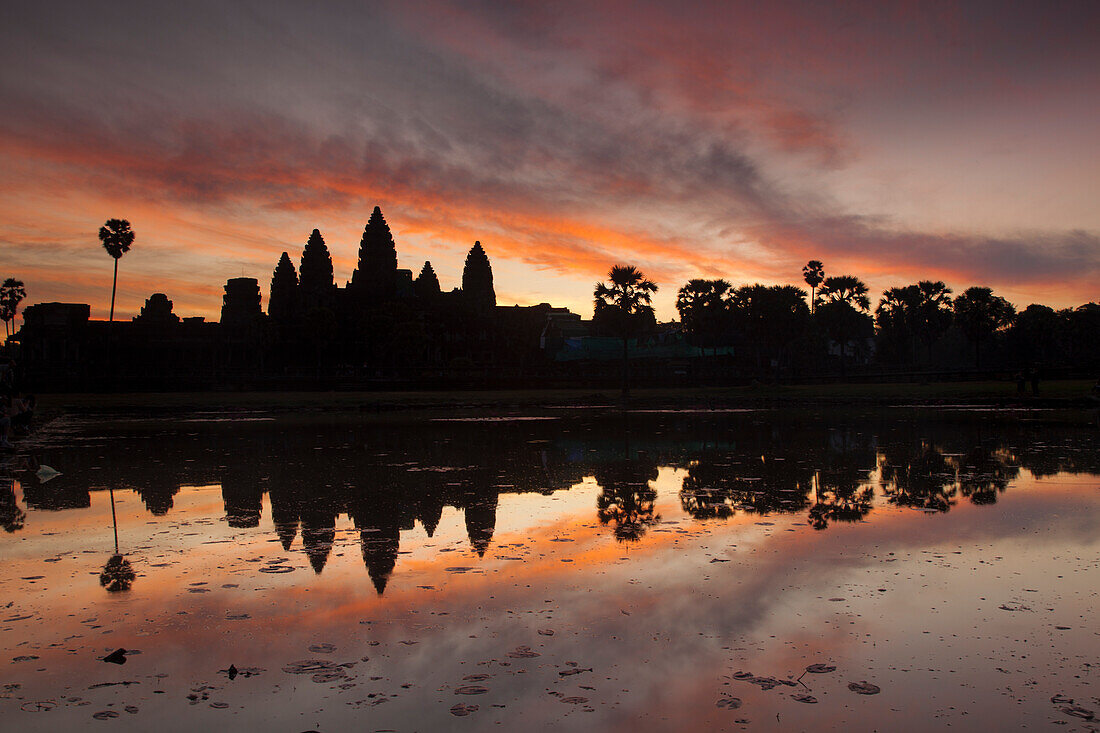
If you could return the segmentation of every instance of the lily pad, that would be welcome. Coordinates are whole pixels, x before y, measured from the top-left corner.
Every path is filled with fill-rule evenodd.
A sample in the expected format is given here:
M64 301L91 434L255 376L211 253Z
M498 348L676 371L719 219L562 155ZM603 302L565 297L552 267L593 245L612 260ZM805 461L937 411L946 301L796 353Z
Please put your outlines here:
M848 684L848 688L855 693L863 695L871 695L878 694L881 690L878 686L865 681L859 682L851 682Z
M455 689L453 693L460 695L477 695L484 694L489 692L489 688L478 685L465 685Z
M1061 708L1061 712L1067 715L1091 721L1095 716L1094 712L1083 707L1074 705L1075 706L1066 706Z

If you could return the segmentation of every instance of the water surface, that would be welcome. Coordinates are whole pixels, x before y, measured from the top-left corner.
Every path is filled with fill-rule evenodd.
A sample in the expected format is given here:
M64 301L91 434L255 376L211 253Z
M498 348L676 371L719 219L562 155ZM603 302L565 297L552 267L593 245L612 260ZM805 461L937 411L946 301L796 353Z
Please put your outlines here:
M1100 711L1100 630L1094 619L1100 576L1100 456L1095 429L965 413L884 410L861 413L664 411L621 413L609 409L405 417L255 412L70 416L46 426L4 470L0 490L0 632L0 729L55 730L73 726L175 731L209 725L275 730L687 730L728 729L983 730L1058 725L1064 730L1094 730L1087 713ZM122 666L101 661L119 648L127 650Z

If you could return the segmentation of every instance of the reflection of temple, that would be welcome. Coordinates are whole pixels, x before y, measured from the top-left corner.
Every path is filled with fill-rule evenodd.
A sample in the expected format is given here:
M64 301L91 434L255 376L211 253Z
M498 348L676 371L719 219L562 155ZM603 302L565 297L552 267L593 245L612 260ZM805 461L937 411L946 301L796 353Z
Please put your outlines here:
M32 510L80 509L91 505L90 490L133 490L153 516L170 514L181 485L220 485L228 526L245 529L270 526L284 549L301 548L316 572L323 572L331 556L339 517L347 515L356 531L364 564L375 590L383 593L398 563L402 533L420 526L429 537L435 533L446 506L461 512L470 549L479 556L491 554L501 493L560 491L593 476L599 486L595 515L619 541L639 541L657 520L655 482L659 466L677 467L687 472L678 494L683 511L700 520L750 514L798 513L817 529L860 520L873 512L875 490L888 503L928 511L948 511L961 496L978 505L992 502L1025 468L1040 476L1065 471L1100 473L1100 458L1093 437L1047 426L1040 437L1013 426L994 441L966 425L835 426L800 422L759 423L719 417L704 418L639 416L516 423L373 422L318 416L289 423L193 421L166 430L163 423L128 428L128 439L43 449L40 461L63 469L61 475L43 484L29 474L21 482L25 505ZM6 531L17 532L28 521L9 480L0 484L0 518ZM270 525L265 524L264 493L270 504Z

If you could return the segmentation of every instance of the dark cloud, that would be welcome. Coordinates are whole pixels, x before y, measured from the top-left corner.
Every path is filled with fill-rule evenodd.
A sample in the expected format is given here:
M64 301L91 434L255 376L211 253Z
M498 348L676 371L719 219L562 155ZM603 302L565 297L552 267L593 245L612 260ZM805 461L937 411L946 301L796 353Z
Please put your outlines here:
M1054 15L1013 3L988 22L970 8L950 10L887 4L864 13L814 3L777 6L498 3L408 4L189 3L160 7L134 2L102 7L81 3L12 8L12 20L0 34L0 91L10 108L0 119L0 156L50 167L49 182L0 177L0 186L98 191L126 200L202 209L212 216L232 217L241 209L342 218L379 202L401 206L410 221L467 238L487 229L499 235L502 255L540 267L597 274L612 260L630 256L671 279L718 268L789 280L793 262L810 255L831 260L839 267L1017 285L1063 281L1083 292L1100 270L1100 243L1093 232L1050 230L1016 236L909 231L869 212L849 212L828 192L827 173L858 155L858 144L842 126L846 102L860 84L885 90L903 80L915 99L998 86L1008 72L1035 63L1022 80L1092 78L1097 72L1074 67L1097 58L1078 26L1095 6L1067 4ZM805 176L777 164L776 154L797 156ZM1059 46L1042 64L1039 51Z

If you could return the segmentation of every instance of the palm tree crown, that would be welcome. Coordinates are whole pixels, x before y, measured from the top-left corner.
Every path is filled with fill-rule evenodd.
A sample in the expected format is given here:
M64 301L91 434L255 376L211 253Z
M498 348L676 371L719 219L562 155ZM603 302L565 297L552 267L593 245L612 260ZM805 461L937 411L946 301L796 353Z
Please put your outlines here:
M817 286L821 284L825 276L824 267L822 262L817 260L810 260L803 269L804 280L811 288L811 313L816 299L815 291Z
M0 320L4 320L6 331L16 316L19 304L26 296L26 290L22 281L9 277L0 286Z
M658 288L654 283L646 279L644 273L631 265L616 265L609 271L608 278L610 286L602 282L597 283L594 294L597 310L610 307L616 308L624 316L639 315L652 312L651 297Z
M98 235L103 246L110 256L117 260L130 249L135 237L129 221L122 219L108 219L100 229Z
M867 285L855 276L843 275L825 278L822 283L821 296L827 303L844 303L854 308L865 312L869 310L870 304Z

